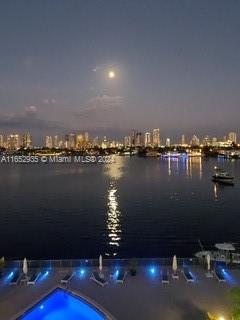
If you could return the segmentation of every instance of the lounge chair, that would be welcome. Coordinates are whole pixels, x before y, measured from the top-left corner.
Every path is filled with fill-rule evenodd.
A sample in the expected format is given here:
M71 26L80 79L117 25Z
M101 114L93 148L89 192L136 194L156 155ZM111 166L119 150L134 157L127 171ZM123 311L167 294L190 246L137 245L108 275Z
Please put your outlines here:
M191 273L187 268L184 268L183 271L184 278L185 278L187 282L194 282L194 279Z
M72 273L69 273L64 276L64 278L62 278L60 282L64 284L66 284L73 278L74 274L73 271Z
M162 281L161 279L162 283L167 284L169 283L169 275L168 270L164 269L162 272Z
M14 277L10 280L9 285L17 285L21 279L23 275L18 272L17 272L12 276Z
M126 275L126 271L124 270L119 270L119 271L116 276L116 282L119 283L123 283Z
M103 287L108 284L108 282L103 276L102 278L98 272L93 272L90 278L92 280Z
M22 284L26 284L29 279L29 277L27 275L23 274L20 280L21 285Z
M173 271L172 276L173 279L177 279L178 281L179 277L179 274L177 270L175 271Z
M36 272L38 273L35 273L31 276L30 277L27 282L27 285L35 285L41 273L40 272Z
M219 282L226 282L226 278L225 280L223 272L221 269L217 268L214 269L214 274Z

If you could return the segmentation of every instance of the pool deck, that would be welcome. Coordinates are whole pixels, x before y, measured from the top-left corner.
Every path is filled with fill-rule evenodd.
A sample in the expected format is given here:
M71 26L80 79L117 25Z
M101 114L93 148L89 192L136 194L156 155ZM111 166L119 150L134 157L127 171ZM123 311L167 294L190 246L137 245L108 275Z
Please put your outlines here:
M205 274L205 270L199 266L191 266L191 271L196 277L195 283L187 283L182 274L178 280L170 280L170 284L162 284L158 273L152 275L147 267L141 267L135 277L127 275L123 284L117 283L111 278L108 285L104 287L100 287L90 279L92 268L87 268L84 276L74 276L67 286L67 288L85 296L94 301L112 314L118 320L131 320L135 319L142 320L168 319L175 320L205 320L206 311L218 314L228 318L228 310L227 293L231 286L236 285L240 283L240 270L234 269L229 271L226 283L219 283L216 278L207 278ZM14 286L10 286L2 280L0 283L0 320L6 320L15 319L15 316L25 310L39 300L58 285L60 286L60 281L70 269L52 269L48 277L34 286L28 286L25 284ZM104 274L109 275L109 269L104 269Z

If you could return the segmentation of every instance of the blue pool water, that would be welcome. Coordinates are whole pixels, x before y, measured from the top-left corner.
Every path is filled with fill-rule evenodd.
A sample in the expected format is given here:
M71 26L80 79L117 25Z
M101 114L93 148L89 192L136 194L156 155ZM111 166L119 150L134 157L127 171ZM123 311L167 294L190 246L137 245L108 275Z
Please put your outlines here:
M85 302L80 298L74 296L61 289L57 289L41 301L36 305L28 312L19 318L19 320L102 320L106 318L105 316Z

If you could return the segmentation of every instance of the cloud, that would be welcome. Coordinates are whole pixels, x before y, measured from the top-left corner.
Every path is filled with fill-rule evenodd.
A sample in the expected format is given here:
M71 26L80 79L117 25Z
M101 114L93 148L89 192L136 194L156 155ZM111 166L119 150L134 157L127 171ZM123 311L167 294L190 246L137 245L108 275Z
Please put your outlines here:
M60 123L56 121L41 119L38 116L38 108L35 106L28 106L23 109L23 112L19 113L5 114L0 115L0 128L16 130L20 130L33 129L57 129L65 127Z
M103 95L99 96L96 96L89 99L86 105L87 106L83 108L79 111L73 114L80 117L83 116L90 116L96 114L100 112L108 112L115 109L116 110L122 107L123 105L124 98L121 96L114 96Z
M101 95L90 98L85 107L78 111L73 114L74 120L76 124L89 130L98 128L105 129L110 128L114 128L118 129L122 127L122 125L126 123L126 116L124 108L124 98L121 96L117 96Z
M52 104L56 104L56 102L57 102L55 98L45 98L45 100L44 98L42 102L47 105Z
M122 96L116 96L100 95L102 96L97 96L90 99L88 103L90 106L95 107L119 107L123 104L123 100L124 100Z
M37 113L37 107L35 106L29 106L25 108L24 109L25 115L29 117L35 117Z

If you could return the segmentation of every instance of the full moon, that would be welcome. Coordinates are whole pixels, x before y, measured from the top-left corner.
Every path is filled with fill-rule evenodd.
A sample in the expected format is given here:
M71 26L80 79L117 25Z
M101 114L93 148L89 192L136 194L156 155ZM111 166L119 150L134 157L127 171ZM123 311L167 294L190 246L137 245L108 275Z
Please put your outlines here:
M116 76L114 71L109 71L108 73L108 77L111 79L115 78L115 76Z

